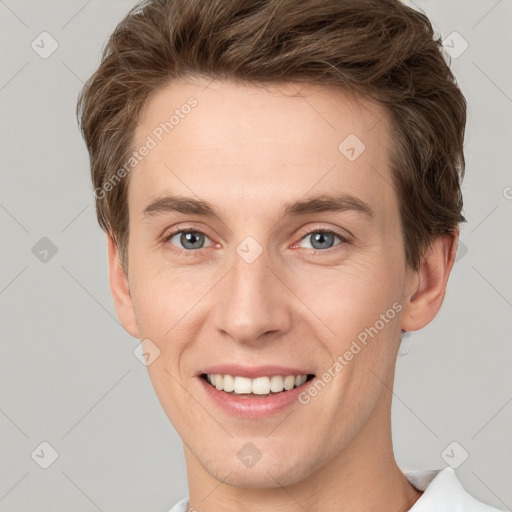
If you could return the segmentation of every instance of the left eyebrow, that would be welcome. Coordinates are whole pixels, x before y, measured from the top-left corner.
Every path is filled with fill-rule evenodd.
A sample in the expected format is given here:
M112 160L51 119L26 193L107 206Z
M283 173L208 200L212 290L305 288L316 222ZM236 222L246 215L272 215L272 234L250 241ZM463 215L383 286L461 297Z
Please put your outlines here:
M374 211L370 205L357 197L350 194L343 193L338 195L332 195L324 194L307 198L306 199L294 202L286 206L284 216L296 216L329 211L335 212L354 211L361 213L370 218L374 216Z
M358 212L370 218L374 216L374 212L370 205L357 197L350 194L342 193L344 194L333 195L323 194L315 196L289 203L285 207L284 216L290 216L295 217L312 213L353 211ZM205 201L190 197L180 196L165 196L156 199L147 206L143 212L143 217L148 217L171 212L176 212L186 214L193 214L213 218L222 221L221 216L214 206Z

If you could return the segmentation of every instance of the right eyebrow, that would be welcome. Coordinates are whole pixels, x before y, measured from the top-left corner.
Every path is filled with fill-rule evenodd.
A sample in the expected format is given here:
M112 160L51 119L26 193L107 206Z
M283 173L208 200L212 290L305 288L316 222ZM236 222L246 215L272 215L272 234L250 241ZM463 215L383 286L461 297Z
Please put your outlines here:
M143 212L143 217L148 217L166 213L169 212L176 212L186 214L193 214L210 217L221 220L221 217L211 204L205 201L187 197L179 196L165 196L156 199L147 206L146 207Z

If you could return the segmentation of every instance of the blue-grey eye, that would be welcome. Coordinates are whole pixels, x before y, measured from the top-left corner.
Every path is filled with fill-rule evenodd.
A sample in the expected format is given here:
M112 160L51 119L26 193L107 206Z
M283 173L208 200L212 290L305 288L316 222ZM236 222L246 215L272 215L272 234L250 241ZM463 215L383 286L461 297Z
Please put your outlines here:
M318 250L327 249L339 244L336 244L333 243L336 238L340 240L341 244L342 238L334 232L317 230L310 233L303 238L302 241L307 240L311 240L310 244L312 249Z
M204 248L204 243L207 238L204 234L198 231L186 231L182 230L177 232L170 236L168 240L174 245L178 245L172 240L178 237L179 243L178 247L188 250L196 250Z

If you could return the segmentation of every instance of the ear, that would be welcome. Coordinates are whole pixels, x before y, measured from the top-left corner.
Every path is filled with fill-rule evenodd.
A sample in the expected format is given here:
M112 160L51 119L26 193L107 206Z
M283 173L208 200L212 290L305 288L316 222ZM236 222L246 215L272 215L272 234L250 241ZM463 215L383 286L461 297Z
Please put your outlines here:
M426 252L418 269L414 271L411 270L411 275L408 281L410 287L407 291L402 318L402 329L406 331L413 331L421 329L432 321L440 309L444 299L449 276L455 261L458 243L458 229L451 234L439 236L433 242Z
M110 276L109 279L111 292L118 316L124 329L132 336L139 338L139 331L136 321L136 317L130 293L127 275L122 267L118 251L117 245L111 234L107 234L108 255Z

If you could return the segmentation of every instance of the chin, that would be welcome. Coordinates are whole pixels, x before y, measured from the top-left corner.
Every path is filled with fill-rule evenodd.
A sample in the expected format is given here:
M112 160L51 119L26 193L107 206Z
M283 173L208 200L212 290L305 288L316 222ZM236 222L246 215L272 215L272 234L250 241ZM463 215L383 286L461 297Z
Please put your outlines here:
M263 489L278 488L298 483L307 477L310 472L307 466L298 454L292 459L288 453L284 453L276 458L266 457L263 452L260 459L251 466L246 466L239 459L236 452L230 460L226 460L226 452L216 454L212 454L209 462L201 461L202 466L211 476L227 485L242 488Z
M267 468L265 467L245 469L241 469L238 467L233 469L230 473L222 479L220 475L213 474L212 476L226 484L234 487L252 489L263 489L278 488L291 485L298 482L302 479L293 473L289 468L277 468L273 467Z

